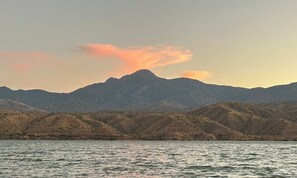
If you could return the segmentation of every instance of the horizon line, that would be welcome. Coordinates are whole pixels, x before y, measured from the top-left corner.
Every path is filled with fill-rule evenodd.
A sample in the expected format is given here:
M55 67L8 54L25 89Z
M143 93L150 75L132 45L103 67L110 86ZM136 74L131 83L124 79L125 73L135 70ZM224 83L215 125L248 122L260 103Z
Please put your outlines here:
M111 78L113 78L119 80L124 77L127 76L129 76L137 73L138 72L144 71L148 71L155 75L158 79L159 78L167 80L182 79L187 79L192 80L203 83L204 84L209 85L224 86L229 87L240 88L249 90L256 89L267 89L275 87L282 86L290 85L296 83L297 83L297 80L295 83L294 81L289 83L277 84L271 86L263 87L262 86L248 87L236 86L225 84L219 84L209 83L203 82L197 79L188 78L186 77L168 78L161 77L155 74L155 73L148 69L140 69L136 71L128 74L123 75L120 77L108 77L105 81L92 83L70 91L60 91L62 92L56 91L50 91L45 89L39 88L25 88L27 89L21 88L15 88L3 85L4 86L0 86L0 88L6 88L13 91L32 91L36 90L43 91L50 93L68 94L91 85L100 84L104 84L108 80Z

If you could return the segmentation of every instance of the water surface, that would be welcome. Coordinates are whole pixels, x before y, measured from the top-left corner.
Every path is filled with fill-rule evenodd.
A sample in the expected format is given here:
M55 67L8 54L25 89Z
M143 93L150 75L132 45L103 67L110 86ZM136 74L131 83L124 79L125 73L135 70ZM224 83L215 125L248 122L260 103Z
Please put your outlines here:
M187 142L171 141L19 141L10 140L6 141L0 141L0 177L297 177L297 142L213 142L191 141Z

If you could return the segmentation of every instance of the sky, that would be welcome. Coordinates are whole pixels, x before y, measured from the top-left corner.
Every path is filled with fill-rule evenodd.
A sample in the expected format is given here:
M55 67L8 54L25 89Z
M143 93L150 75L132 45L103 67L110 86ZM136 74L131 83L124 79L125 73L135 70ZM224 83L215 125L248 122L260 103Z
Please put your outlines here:
M103 82L110 77L118 77L135 72L140 69L149 69L160 77L169 78L187 77L209 83L251 88L256 87L266 87L297 82L297 0L250 0L246 1L230 0L160 0L156 1L140 0L42 0L0 0L0 86L6 86L13 89L41 89L54 92L69 92L90 84Z

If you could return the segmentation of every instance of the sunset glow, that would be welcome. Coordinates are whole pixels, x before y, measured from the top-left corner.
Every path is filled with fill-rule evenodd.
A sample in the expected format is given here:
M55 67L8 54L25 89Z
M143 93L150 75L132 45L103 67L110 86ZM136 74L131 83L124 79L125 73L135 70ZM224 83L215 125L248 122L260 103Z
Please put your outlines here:
M212 77L212 74L210 72L206 71L187 71L183 73L182 76L182 77L194 79L201 80L205 80L209 78L210 77Z
M0 8L0 19L1 23L0 34L0 86L6 86L13 89L42 89L55 92L68 92L89 84L104 82L110 77L118 78L124 75L130 74L140 69L149 69L157 75L164 78L172 78L185 77L200 80L206 83L250 88L257 87L265 87L296 82L297 47L297 1L259 0L244 1L232 0L217 1L213 0L198 0L180 1L176 0L154 1L140 1L136 0L118 1L91 0L87 3L83 1L30 1L2 0Z

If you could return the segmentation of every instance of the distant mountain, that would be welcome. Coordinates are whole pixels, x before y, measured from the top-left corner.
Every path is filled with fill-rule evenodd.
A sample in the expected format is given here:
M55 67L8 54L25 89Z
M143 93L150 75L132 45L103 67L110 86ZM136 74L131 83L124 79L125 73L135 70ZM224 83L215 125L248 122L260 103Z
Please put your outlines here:
M156 140L297 140L297 121L296 117L297 109L297 102L289 102L287 103L263 104L229 103L220 103L208 106L186 113L154 113L132 112L109 112L87 113L44 113L40 112L30 113L23 113L7 111L0 111L0 139L98 139L102 140L117 139L133 139Z
M38 109L27 105L23 103L18 102L7 99L0 99L0 110L7 110L23 112L31 112L42 111Z
M206 84L200 81L186 78L166 79L158 77L148 70L140 70L130 75L126 75L119 79L114 78L110 78L105 82L90 85L70 93L52 93L40 90L17 90L15 91L5 87L0 87L0 98L4 99L8 99L24 103L28 105L48 111L71 112L76 112L111 111L117 110L120 111L129 111L137 110L158 112L171 111L185 111L190 109L217 103L222 102L239 102L266 103L286 101L297 101L297 83L286 85L276 86L268 88L256 88L252 89Z

